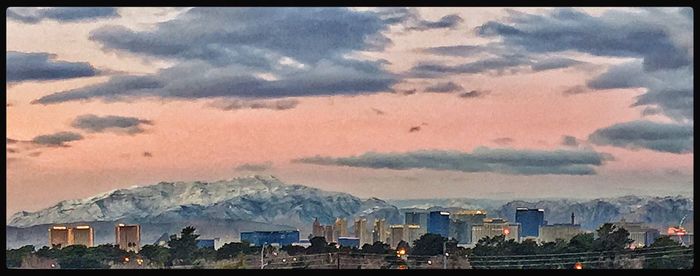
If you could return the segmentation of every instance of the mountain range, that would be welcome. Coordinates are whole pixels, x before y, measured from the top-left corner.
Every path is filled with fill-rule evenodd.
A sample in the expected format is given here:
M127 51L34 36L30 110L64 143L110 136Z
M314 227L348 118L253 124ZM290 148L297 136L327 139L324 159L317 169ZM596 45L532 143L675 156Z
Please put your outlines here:
M456 199L397 200L388 202L377 198L362 199L346 193L331 192L301 185L288 185L273 176L249 176L214 182L162 182L154 185L116 190L84 199L62 201L51 207L34 212L18 212L11 217L6 229L8 249L30 244L40 247L46 245L47 229L54 224L70 224L87 223L95 227L95 244L113 243L115 223L137 223L142 225L142 244L152 243L165 233L177 233L182 227L194 225L203 238L221 238L222 242L237 241L240 231L263 230L281 230L300 229L302 239L311 232L311 224L316 217L323 224L332 224L337 217L347 218L349 227L352 232L353 219L360 216L366 217L370 226L375 217L386 218L390 224L398 224L403 222L403 212L419 208L432 210L445 209L452 211L467 209L486 209L491 216L502 217L514 221L515 207L545 208L545 217L550 223L567 222L572 211L576 214L577 222L587 229L595 229L602 223L624 218L630 221L642 221L660 229L677 223L682 217L687 215L686 223L692 227L693 205L692 198L679 197L637 197L633 196L585 201L563 199L532 201L511 201Z

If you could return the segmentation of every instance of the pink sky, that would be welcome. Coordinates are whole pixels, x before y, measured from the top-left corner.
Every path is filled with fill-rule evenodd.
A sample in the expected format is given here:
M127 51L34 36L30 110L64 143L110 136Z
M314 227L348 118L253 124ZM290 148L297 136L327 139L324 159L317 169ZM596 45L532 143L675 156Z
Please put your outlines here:
M163 100L152 98L138 99L128 102L78 101L49 105L31 105L32 100L57 92L103 82L107 76L54 81L28 81L7 85L7 138L30 141L35 136L63 131L76 131L69 125L78 116L86 114L127 116L150 120L154 124L144 126L145 132L134 135L80 132L86 139L68 143L70 147L30 149L17 154L8 154L7 213L44 208L62 200L86 197L114 189L165 181L226 179L252 173L234 170L241 164L272 162L273 168L259 173L276 175L283 181L354 194L361 197L400 198L461 197L604 197L608 195L639 194L666 195L692 195L693 155L592 145L596 151L614 154L615 160L596 168L597 176L539 175L503 175L496 173L472 173L418 169L405 171L325 166L291 163L292 159L318 155L336 157L360 155L366 152L405 152L424 149L451 150L469 152L478 147L554 150L561 149L562 134L584 140L594 131L617 123L645 119L668 122L664 116L641 117L643 107L630 107L645 89L619 89L567 96L561 92L574 85L581 85L610 66L624 62L629 59L572 53L576 57L600 66L586 69L569 68L507 75L479 74L454 75L440 81L453 81L468 90L490 91L485 97L462 99L453 94L419 93L434 79L407 79L394 86L397 90L418 88L419 94L401 95L389 91L352 96L298 97L299 105L289 110L247 109L228 111L209 107L210 100ZM7 51L55 53L59 60L88 62L98 68L136 73L150 73L173 64L168 61L147 60L138 56L101 50L98 43L87 39L89 31L106 24L118 24L133 28L151 29L154 23L176 17L177 11L158 12L154 9L120 9L121 18L79 23L59 23L46 20L34 25L7 20ZM395 45L380 53L372 53L365 56L387 59L391 64L388 69L397 73L406 71L422 59L441 60L413 50L422 47L485 43L484 39L466 30L504 15L503 9L423 9L419 11L426 20L436 20L456 10L465 19L461 29L424 31L405 34L388 32ZM512 143L500 146L492 140L504 137L512 138ZM470 58L445 58L451 62L464 62ZM424 124L419 132L409 132L410 127ZM151 152L153 157L144 157L142 152ZM42 152L39 156L27 156L32 152ZM372 108L384 111L378 115Z

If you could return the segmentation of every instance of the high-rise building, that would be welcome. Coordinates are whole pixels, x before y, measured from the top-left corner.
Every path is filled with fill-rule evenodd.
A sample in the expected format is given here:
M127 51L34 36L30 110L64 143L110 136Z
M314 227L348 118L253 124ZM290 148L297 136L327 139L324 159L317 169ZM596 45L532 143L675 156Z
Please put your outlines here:
M140 249L140 238L141 233L140 229L140 225L135 224L131 225L122 224L118 224L115 228L116 245L119 245L119 248L127 251L131 251L138 252Z
M49 247L57 247L59 248L64 247L71 245L70 230L67 226L54 226L48 229L49 233Z
M521 224L521 230L520 237L531 237L535 238L539 237L539 227L545 225L544 216L544 209L518 208L516 208L516 212L515 217L516 222Z
M87 247L92 247L94 243L94 229L87 225L81 225L73 228L69 229L72 239L72 244L79 245L84 245Z
M390 238L391 244L390 242L391 248L396 248L399 242L403 240L404 241L405 241L404 236L404 225L391 225L390 228L391 235Z
M326 225L324 228L324 236L325 240L329 243L333 242L337 242L337 240L334 234L335 234L334 227L333 225Z
M404 226L404 239L411 245L414 241L419 239L421 235L421 229L420 225L409 224Z
M420 227L420 233L421 235L427 233L428 223L428 213L426 212L406 212L405 215L405 224L414 225L419 225Z
M300 241L299 232L298 230L294 230L290 231L264 231L242 232L240 233L240 237L241 241L246 241L255 246L263 245L264 244L271 245L275 244L281 246L287 245L291 245Z
M340 237L345 237L348 235L347 226L347 220L344 218L336 218L335 225L335 237L339 238Z
M374 226L372 231L373 241L374 242L380 241L384 243L390 243L388 242L390 235L390 234L388 226L385 219L377 219L375 218Z
M354 229L354 231L355 237L359 238L360 242L360 247L361 247L365 244L372 244L372 237L371 232L369 232L367 223L367 219L363 217L362 217L355 220Z
M312 236L315 237L324 237L325 235L325 229L320 223L317 217L315 219L312 226Z
M428 226L427 233L438 234L446 238L449 237L449 232L450 218L449 220L450 213L442 211L431 211L428 216Z
M472 243L477 243L481 239L485 237L496 237L494 236L504 235L506 239L512 239L517 242L521 241L518 234L520 230L520 223L509 223L508 221L501 218L493 218L491 219L484 219L481 224L477 224L472 226Z
M467 210L465 211L456 212L450 214L451 221L450 230L450 238L455 238L459 243L464 244L472 244L471 235L471 230L473 225L477 224L481 224L486 217L487 212L484 210Z
M539 231L539 236L537 240L541 243L550 242L555 242L558 238L568 242L575 236L584 232L581 228L579 224L554 224L552 225L546 225L540 226Z

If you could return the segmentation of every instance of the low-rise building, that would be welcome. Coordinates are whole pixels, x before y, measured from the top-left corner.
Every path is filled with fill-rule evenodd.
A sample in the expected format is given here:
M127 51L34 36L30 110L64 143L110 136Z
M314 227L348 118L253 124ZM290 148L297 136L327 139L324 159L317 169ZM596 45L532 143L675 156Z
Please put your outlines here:
M550 225L543 225L539 227L539 235L538 241L541 243L550 242L555 242L558 238L568 242L573 237L584 232L581 228L580 224L554 224Z
M481 239L485 237L493 237L501 235L504 235L506 239L512 239L519 243L520 239L519 235L520 231L520 223L510 223L506 220L501 218L490 218L488 219L484 219L481 224L477 224L472 226L472 242L477 243Z
M253 246L258 246L264 244L278 244L281 246L287 245L291 245L300 241L299 232L298 230L292 230L290 231L264 231L242 232L240 233L241 241L245 241L249 242Z

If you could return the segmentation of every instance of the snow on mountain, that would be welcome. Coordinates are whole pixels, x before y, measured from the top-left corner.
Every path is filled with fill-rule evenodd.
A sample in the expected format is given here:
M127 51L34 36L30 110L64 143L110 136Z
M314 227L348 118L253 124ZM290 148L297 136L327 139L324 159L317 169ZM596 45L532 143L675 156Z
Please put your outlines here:
M348 217L350 222L355 215L365 215L371 218L376 214L386 215L394 224L400 220L398 209L379 199L362 200L349 194L323 191L318 189L299 185L286 185L273 176L250 176L209 183L201 182L178 182L174 183L162 182L154 185L125 189L121 189L84 199L63 201L51 207L35 212L19 212L13 215L8 225L16 227L29 227L34 225L75 222L128 220L135 222L163 222L193 219L230 220L241 220L294 226L305 229L316 216L323 223L331 223L337 217Z

